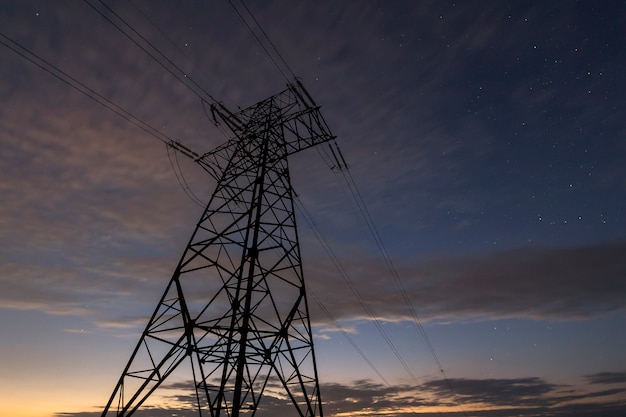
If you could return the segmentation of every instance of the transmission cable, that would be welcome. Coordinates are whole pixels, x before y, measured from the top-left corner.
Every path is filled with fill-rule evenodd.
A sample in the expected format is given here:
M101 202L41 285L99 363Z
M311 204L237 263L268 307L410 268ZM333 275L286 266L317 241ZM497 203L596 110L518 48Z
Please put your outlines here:
M273 64L282 77L289 83L291 81L280 67L276 61L272 56L255 32L250 26L246 20L233 3L232 0L226 0L232 9L239 19L241 23L246 29L269 59ZM259 28L260 26L254 17L253 19ZM246 8L246 9L251 16L250 11ZM262 33L266 33L261 29ZM281 56L281 60L284 61ZM266 34L265 37L268 39Z
M326 252L339 272L341 277L348 286L371 321L385 342L394 354L410 378L418 385L419 383L415 375L387 332L366 302L362 295L348 273L339 260L337 256L332 249L321 233L317 225L302 203L296 196L296 200L305 220L312 230Z
M197 205L204 207L204 203L195 195L187 183L177 158L177 152L175 155L177 170L169 152L170 147L182 152L181 143L175 140L130 112L121 107L48 61L39 56L29 49L2 33L0 33L0 43L20 56L64 83L79 92L116 114L123 118L132 124L160 141L166 145L167 152L170 163L179 184L187 196Z
M182 69L168 57L156 46L140 33L119 14L109 6L101 0L98 1L113 15L155 52L151 52L134 37L88 0L84 0L88 5L151 58L180 82L195 95L200 98L202 106L206 114L205 103L215 104L219 102L195 81ZM169 159L178 181L185 194L196 204L204 206L202 202L193 192L186 181L178 163L180 177ZM177 141L175 149L183 153L197 161L198 155L191 155L185 151L189 151L179 143ZM165 33L160 28L143 13L141 13L146 20L161 33ZM214 120L215 124L222 133L223 137L228 137L228 135L221 125ZM165 35L163 35L172 43L174 43ZM173 72L172 67L178 72ZM160 59L164 59L165 63ZM193 62L191 63L197 68Z
M127 21L101 0L98 1L112 14L118 19L156 53L172 67L167 65L151 52L134 37L125 30L97 7L92 4L89 0L82 0L88 5L144 52L173 76L186 87L202 100L207 100L214 104L219 102L189 76L186 72L179 67L153 44L130 25ZM175 68L178 74L173 71L171 67Z
M434 362L450 390L452 389L450 382L426 331L418 316L407 291L397 271L371 216L363 198L355 181L351 174L349 167L345 164L345 169L340 169L350 191L353 196L359 211L366 224L381 255L411 315L412 320L417 327L420 334ZM296 78L293 72L264 30L259 22L245 4L243 0L239 0L263 35L272 47L274 51L294 78ZM268 51L233 4L231 0L227 0L235 11L246 28L257 42L261 48L276 67L280 74L286 79L285 75ZM350 287L360 301L363 301L356 287L348 281ZM396 355L405 368L412 375L410 369L404 360L399 357L399 351ZM381 326L381 334L385 340L389 339ZM370 310L367 305L363 303L366 310ZM327 161L328 155L326 154L326 158L322 157L323 160ZM394 348L392 348L395 354L398 351ZM339 268L341 272L342 267Z
M271 47L292 77L292 80L297 78L295 74L275 45L254 15L245 3L244 0L239 0L242 5L255 24L259 29ZM258 37L254 36L257 40L258 42ZM230 2L233 0L227 0ZM275 61L272 59L273 63Z
M296 76L275 45L269 37L265 31L262 26L257 20L254 15L247 6L244 1L245 0L240 0L240 2L246 10L262 33L266 39L281 61L285 66L291 75L294 80Z
M334 316L323 303L319 297L309 287L307 290L307 294L310 294L316 303L334 325L352 346L367 364L378 376L388 387L392 387L382 374L349 334L339 323L337 319Z
M156 22L147 15L142 9L137 6L133 0L130 0L129 3L144 19L147 22L165 38L187 61L193 65L194 69L203 75L208 80L207 74L194 62L184 50L180 48L178 44L171 39L166 32L159 27Z
M170 151L171 146L166 146L166 150L169 162L172 169L180 186L191 201L192 201L197 205L201 207L205 207L206 205L200 198L196 196L187 182L184 176L183 171L181 167L178 159L177 152L174 153L174 162L172 158Z
M207 112L206 108L206 104L214 104L219 102L201 87L187 74L175 64L172 60L168 58L152 43L146 40L151 46L169 62L173 65L184 75L184 79L189 81L200 88L202 92L210 98L211 103L201 97L201 104L205 115L207 119L212 120L214 125L215 125L225 138L229 139L231 135L224 127L223 124L217 122L214 117L210 116ZM164 37L194 68L208 80L208 78L205 71L200 68L192 58L187 54L169 37L165 31L158 26L156 22L152 19L140 8L131 0L129 3L143 17L145 21ZM162 67L164 65L153 57ZM197 94L192 88L192 92L197 95ZM179 81L183 80L177 77ZM190 87L185 84L188 89ZM133 31L137 32L134 28Z
M406 304L431 355L440 372L444 375L444 379L449 383L442 366L426 332L417 315L404 286L378 232L347 165L341 169L349 189L357 202L357 206L362 215L387 266ZM379 331L409 375L417 382L416 378L382 326L364 301L357 288L351 280L326 242L323 246L336 265L344 279L373 321ZM231 0L227 0L245 27L274 65L283 78L287 79L283 71L256 34L235 6ZM293 77L296 78L293 72L256 18L242 0L239 1L243 6L272 48ZM303 212L308 215L302 206ZM324 242L320 233L320 239Z
M447 384L451 388L449 380L445 373L442 365L426 331L410 299L408 292L401 279L398 273L379 233L357 185L349 169L342 170L343 176L360 212L387 267L390 273L393 278L394 282L411 314L412 320L416 326L438 370L442 375Z
M61 81L76 90L113 112L117 114L144 131L169 146L178 142L133 114L108 99L59 68L44 59L3 33L0 33L0 36L5 40L0 40L3 45L14 52Z

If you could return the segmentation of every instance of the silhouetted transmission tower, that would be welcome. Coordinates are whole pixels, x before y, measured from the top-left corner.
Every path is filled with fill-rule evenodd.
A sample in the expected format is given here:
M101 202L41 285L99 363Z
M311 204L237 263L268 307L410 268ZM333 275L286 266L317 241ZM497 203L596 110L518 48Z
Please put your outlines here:
M309 314L305 290L288 164L289 155L334 139L317 107L300 82L296 81L285 90L234 114L218 103L210 106L215 121L225 124L235 137L205 155L198 155L176 141L170 145L196 161L217 181L217 185L154 312L140 338L101 416L130 416L150 399L150 406L185 395L198 405L195 416L230 417L263 415L262 397L264 393L290 401L298 417L323 417ZM179 373L184 362L190 366L193 383L182 379ZM338 168L345 164L339 154L334 153ZM184 386L192 389L193 395L176 389Z

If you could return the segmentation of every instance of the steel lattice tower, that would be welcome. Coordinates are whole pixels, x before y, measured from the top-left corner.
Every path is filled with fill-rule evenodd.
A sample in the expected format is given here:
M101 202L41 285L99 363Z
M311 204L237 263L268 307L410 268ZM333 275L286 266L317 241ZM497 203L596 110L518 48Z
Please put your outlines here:
M263 391L275 393L291 402L297 417L323 417L309 314L305 289L288 164L288 155L334 139L314 102L300 83L296 82L283 91L234 114L218 103L210 106L214 119L226 125L234 135L233 139L200 157L177 142L171 145L194 159L217 181L217 185L157 306L139 340L103 412L102 417L133 415L160 388L166 388L183 364L190 365L193 383L189 383L200 416L223 417L262 414Z

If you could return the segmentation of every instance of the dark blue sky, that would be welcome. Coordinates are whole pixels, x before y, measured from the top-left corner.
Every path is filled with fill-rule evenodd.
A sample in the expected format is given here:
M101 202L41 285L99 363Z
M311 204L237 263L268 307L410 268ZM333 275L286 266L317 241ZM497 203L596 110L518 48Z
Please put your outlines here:
M408 377L303 220L300 234L308 286L340 322L385 377L385 382L366 364L315 303L311 303L326 413L401 415L471 411L472 415L543 415L622 415L626 406L626 279L626 194L625 51L626 3L620 1L488 2L403 1L327 2L264 1L247 4L289 65L318 102L351 168L351 172L454 389L447 390L362 220L340 175L332 173L314 150L291 159L294 187L367 303L387 329L419 381ZM0 333L0 370L0 392L11 416L49 416L63 412L83 415L106 401L202 210L184 194L173 171L177 163L160 142L1 45L0 50L0 173ZM201 153L227 140L205 116L200 99L84 2L5 1L0 6L1 41L14 40L161 131ZM225 2L110 1L105 2L207 91L231 108L244 107L281 90L286 83ZM179 159L180 168L194 193L206 202L215 184L190 162ZM43 378L52 388L33 409L27 394ZM101 3L92 5L112 17Z

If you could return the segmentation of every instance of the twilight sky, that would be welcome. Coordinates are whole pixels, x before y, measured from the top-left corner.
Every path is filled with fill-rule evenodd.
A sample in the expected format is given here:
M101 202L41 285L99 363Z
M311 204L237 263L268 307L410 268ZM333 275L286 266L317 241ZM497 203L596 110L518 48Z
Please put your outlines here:
M331 172L314 149L290 159L294 188L348 275L343 277L299 212L300 235L307 286L324 307L310 300L325 415L438 416L623 416L626 412L626 117L624 106L626 55L626 3L619 1L275 1L246 2L286 61L319 104L345 156L377 228L449 381L442 377L340 175ZM202 211L176 181L183 174L194 195L207 202L215 184L201 169L167 150L161 142L7 48L13 40L142 120L202 154L228 139L207 119L199 98L101 16L115 17L99 1L0 1L0 259L0 417L92 417L105 404ZM207 92L230 108L245 107L284 89L283 79L225 1L104 1ZM173 385L154 416L181 416L189 398ZM378 330L382 327L410 368L404 368ZM281 416L279 400L268 397L267 409Z

